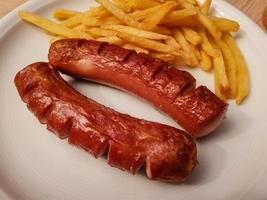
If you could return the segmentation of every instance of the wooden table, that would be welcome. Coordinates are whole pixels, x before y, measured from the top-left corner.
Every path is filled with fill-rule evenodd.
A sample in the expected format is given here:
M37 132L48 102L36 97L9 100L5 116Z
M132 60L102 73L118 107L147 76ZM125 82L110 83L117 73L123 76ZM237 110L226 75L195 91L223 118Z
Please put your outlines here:
M250 17L259 25L264 29L263 27L262 20L261 21L264 8L267 6L267 0L225 0L227 1L233 5L241 10ZM9 12L16 7L25 2L27 1L25 0L0 0L0 18ZM217 0L213 0L215 1Z

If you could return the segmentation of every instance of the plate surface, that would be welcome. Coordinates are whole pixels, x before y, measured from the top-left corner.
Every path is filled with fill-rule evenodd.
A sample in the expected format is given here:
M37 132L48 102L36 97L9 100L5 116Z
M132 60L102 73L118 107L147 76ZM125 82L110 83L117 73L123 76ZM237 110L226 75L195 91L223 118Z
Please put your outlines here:
M267 199L267 149L266 118L267 86L265 82L267 71L266 65L267 37L253 22L240 12L221 0L214 1L214 11L219 15L234 19L240 22L242 28L237 36L239 44L244 53L250 68L252 92L244 104L238 108L234 103L230 105L228 116L220 128L212 135L198 141L198 154L200 164L187 182L180 184L171 184L147 180L143 173L134 176L107 165L105 158L96 159L81 150L74 148L47 131L27 109L20 99L13 82L14 77L17 72L28 64L38 61L47 61L47 54L49 46L49 38L41 30L20 21L17 16L17 10L35 11L44 16L50 16L51 11L57 7L69 8L83 11L94 3L92 1L84 0L75 1L71 0L45 1L30 1L19 8L0 21L0 146L0 199L39 200L51 200L114 199L118 200L130 199L146 200L169 199L189 200L200 199L212 200L239 199L253 199L260 200ZM157 111L148 104L132 96L111 88L87 82L78 81L68 78L71 84L78 90L89 97L120 112L128 113L133 116L163 123L178 127L172 120ZM204 84L213 90L213 76L198 70L192 71L199 84Z

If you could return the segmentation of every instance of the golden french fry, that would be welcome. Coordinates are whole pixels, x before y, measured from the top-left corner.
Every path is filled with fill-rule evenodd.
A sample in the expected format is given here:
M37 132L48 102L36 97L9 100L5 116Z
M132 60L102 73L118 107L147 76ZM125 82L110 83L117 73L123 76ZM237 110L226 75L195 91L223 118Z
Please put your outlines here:
M138 21L142 20L147 17L155 13L161 6L162 5L157 5L159 6L156 6L142 10L137 10L132 13L128 14L136 20Z
M141 24L136 20L132 17L124 12L124 11L120 9L115 5L109 1L107 0L95 0L99 3L106 9L121 21L126 24L133 27L140 28L141 26Z
M144 0L146 1L140 0L113 0L113 1L117 6L121 8L125 11L129 11L128 12L132 10L133 9L144 9L149 8L154 6L159 5L159 3L153 0Z
M131 43L133 43L147 49L149 49L160 52L173 54L178 56L179 54L179 53L175 51L175 49L163 43L156 41L140 37L133 35L122 33L118 32L117 35L118 37Z
M172 32L168 27L162 26L157 26L152 30L155 32L166 35L171 35L172 33Z
M175 29L174 32L174 36L177 41L181 47L181 48L184 52L183 54L182 52L182 57L184 57L186 65L187 64L193 67L198 65L198 60L196 56L194 55L194 51L191 46L187 41L181 31L177 29Z
M85 16L82 21L83 24L88 27L95 27L103 25L111 25L109 24L116 25L121 24L120 19L119 21L116 17L112 16L100 18L91 17L89 16L87 17Z
M213 21L209 19L206 15L204 15L201 11L197 10L197 18L200 23L209 31L213 38L221 38L222 34L218 28L214 25ZM176 0L185 8L197 9L193 6L193 5L183 0Z
M65 37L57 36L56 37L52 37L52 39L48 42L51 44L59 40L64 39L65 39Z
M218 49L214 48L210 42L208 38L205 30L204 29L200 29L199 34L201 36L202 40L201 46L204 51L210 56L212 57L216 57L219 56L219 52Z
M198 4L197 0L186 0L187 2L195 6L198 6Z
M195 9L195 5L185 0L177 0L177 1L183 8L194 9Z
M201 58L200 64L201 68L205 71L210 71L212 68L212 61L211 57L205 52L206 51L200 50Z
M185 28L182 28L183 33L187 41L189 41L191 44L196 45L200 44L202 39L201 40L201 36L195 31L194 30L187 27L183 27Z
M197 17L196 15L191 15L193 16L189 16L179 20L172 25L173 24L169 24L172 26L179 27L181 28L184 27L188 27L196 29L200 28L202 25L198 22Z
M228 19L220 17L213 16L209 16L209 17L213 22L217 28L224 32L237 32L239 30L240 26L238 22Z
M125 42L116 36L107 36L105 37L101 37L96 39L97 41L106 42L110 44L112 44L121 45Z
M70 28L74 27L80 24L86 19L88 19L85 21L89 21L91 19L93 22L90 23L93 23L94 21L95 17L101 18L99 17L105 17L110 16L110 13L107 11L101 6L97 7L94 7L87 11L76 15L70 18L63 22L63 25Z
M80 13L70 18L63 22L63 25L70 28L74 27L84 22L84 21L88 23L89 24L88 26L92 25L90 24L95 24L98 18L102 17L104 17L102 18L110 16L110 13L107 11L101 6L97 7L95 7L83 13ZM118 21L120 20L115 19ZM114 16L113 18L115 18ZM106 19L108 18L104 18ZM86 23L85 24L86 26Z
M166 44L172 47L173 48L178 50L179 51L181 47L175 39L174 37L170 37L166 39L165 40Z
M250 84L248 72L248 68L246 64L245 60L241 52L234 39L232 35L228 33L227 33L223 35L223 38L226 43L232 52L235 58L235 59L237 66L237 70L236 68L237 74L237 89L236 102L237 104L241 104L242 102L246 97L249 93L249 84Z
M85 26L82 24L79 25L73 28L74 30L83 31L81 32L86 32L86 26Z
M230 89L228 97L234 99L236 96L237 83L236 76L236 64L235 59L233 54L226 43L221 39L220 39L215 40L215 41L217 45L220 49L223 55L223 59L224 57L226 71L230 86Z
M179 23L180 20L181 22L181 19L187 18L187 17L196 15L197 13L198 12L194 9L184 9L180 10L177 10L173 11L169 14L166 15L160 23L161 24L172 24Z
M207 17L207 16L202 13L200 12L202 11L197 10L197 18L200 23L208 30L213 37L214 38L220 38L222 34L218 28L215 25L212 20ZM176 0L185 8L192 9L196 9L195 6L183 0Z
M93 17L83 17L82 20L82 24L86 26L87 27L96 27L101 25L102 23L101 19Z
M98 18L102 17L106 17L111 16L110 12L109 12L102 6L97 6L99 7L94 7L90 9L90 10L86 12L87 15L93 17L100 17Z
M74 11L72 10L62 9L58 9L53 12L53 17L58 20L65 20L75 16L79 14L81 14L81 12Z
M174 1L170 1L165 3L158 9L156 14L154 13L144 19L141 24L141 27L146 30L153 30L161 21L167 14L169 12L176 6L176 3Z
M150 52L146 49L136 45L135 44L127 43L128 44L124 44L123 47L123 48L136 51L138 53L150 54L148 53Z
M217 89L216 92L217 95L222 98L224 96L228 94L230 87L229 81L227 75L224 62L223 56L221 51L219 51L219 56L215 57L213 57L214 70L215 74L215 84Z
M127 13L131 12L133 10L131 9L133 8L129 7L128 2L127 0L126 1L122 0L112 0L112 4L113 3L120 9Z
M199 22L206 28L213 37L214 39L218 39L221 38L222 33L220 31L217 27L213 22L212 20L211 20L206 16L200 12L197 13L199 14L197 14Z
M70 29L62 25L56 23L50 20L46 19L43 18L33 13L21 11L20 10L19 15L22 19L35 25L45 30L55 34L61 36L69 38L78 38L93 39L93 38L90 34L83 32L78 31L76 30Z
M176 60L176 56L171 54L165 53L154 52L150 52L150 53L149 55L155 58L162 60L171 64L175 62Z
M88 28L84 31L89 33L95 37L103 37L110 36L114 36L116 35L116 31L103 29L104 28L94 27L92 28Z
M71 17L63 22L62 25L66 26L64 27L72 28L82 23L82 21L85 15L84 13L80 13L82 14L78 14L72 17Z
M138 21L142 20L152 14L155 13L158 9L159 7L160 9L161 5L157 5L159 6L156 6L149 8L141 10L136 10L133 12L128 14L131 16L131 17Z
M200 10L201 13L205 15L207 15L211 6L212 0L205 0L205 2L201 5Z
M220 98L222 100L226 102L227 101L227 97L221 92L221 78L218 73L217 74L215 70L214 78L215 82L214 80L215 84L215 92L216 96ZM214 58L213 59L214 61Z
M142 30L135 28L123 25L103 25L105 26L101 26L101 28L115 31L128 34L134 35L140 37L142 37L154 40L164 40L169 38L170 36L162 34L161 34L154 32Z
M193 52L196 58L200 61L202 58L201 53L198 46L196 46L192 44L190 44L190 45L193 50Z

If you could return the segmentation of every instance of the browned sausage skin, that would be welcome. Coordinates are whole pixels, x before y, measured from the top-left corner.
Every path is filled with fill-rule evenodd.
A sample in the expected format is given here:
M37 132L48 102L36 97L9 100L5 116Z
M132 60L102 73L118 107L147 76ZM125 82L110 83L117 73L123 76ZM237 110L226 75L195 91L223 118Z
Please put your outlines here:
M228 105L222 101L209 90L205 87L201 86L195 89L195 79L187 72L168 67L166 63L158 59L155 59L144 54L137 54L133 51L124 49L115 45L110 45L106 43L91 40L75 39L66 39L55 42L51 45L49 53L49 61L52 66L70 75L99 82L119 88L128 91L145 99L159 109L163 111L173 118L176 122L186 129L192 136L197 137L203 136L208 134L217 128L224 118Z
M62 78L56 70L51 67L46 63L36 63L26 67L17 74L15 78L15 84L22 99L27 105L30 110L34 113L41 123L46 124L48 129L53 132L60 138L68 138L69 143L79 147L91 153L96 157L108 152L108 163L112 166L128 171L134 174L143 166L145 166L147 175L150 179L154 179L177 182L183 181L190 175L197 163L196 146L191 136L182 131L172 127L161 124L135 118L128 115L119 113L96 102L82 95L69 86Z

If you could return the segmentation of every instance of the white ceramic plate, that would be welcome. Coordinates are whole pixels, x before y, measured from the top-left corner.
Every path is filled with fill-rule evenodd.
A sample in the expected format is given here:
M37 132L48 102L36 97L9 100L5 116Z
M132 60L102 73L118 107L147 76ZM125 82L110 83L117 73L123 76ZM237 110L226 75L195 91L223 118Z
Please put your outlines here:
M214 0L215 13L240 21L242 28L238 36L238 42L247 59L250 69L252 91L250 96L242 106L238 107L234 104L230 105L227 119L214 135L198 141L199 160L200 164L187 182L180 184L171 184L147 180L143 173L134 176L107 165L105 158L95 159L83 151L68 145L66 141L62 141L46 130L45 126L39 124L36 118L27 110L26 106L20 99L13 82L13 78L18 71L30 63L37 61L47 61L48 43L49 37L38 29L20 21L16 14L18 10L35 11L47 17L55 7L60 7L84 10L93 4L92 1L84 0L75 1L71 0L48 1L37 0L30 1L11 13L0 21L0 179L0 199L36 200L109 199L135 199L142 200L173 199L186 200L203 199L208 200L245 199L253 199L260 200L267 199L267 163L266 104L267 100L266 67L267 59L266 55L267 47L266 35L249 19L240 12L221 0ZM103 104L122 112L128 113L134 116L177 126L173 121L158 112L149 105L129 95L114 89L87 82L71 81L72 85L81 92ZM213 90L212 75L197 70L191 72L196 76L198 83L207 85Z

